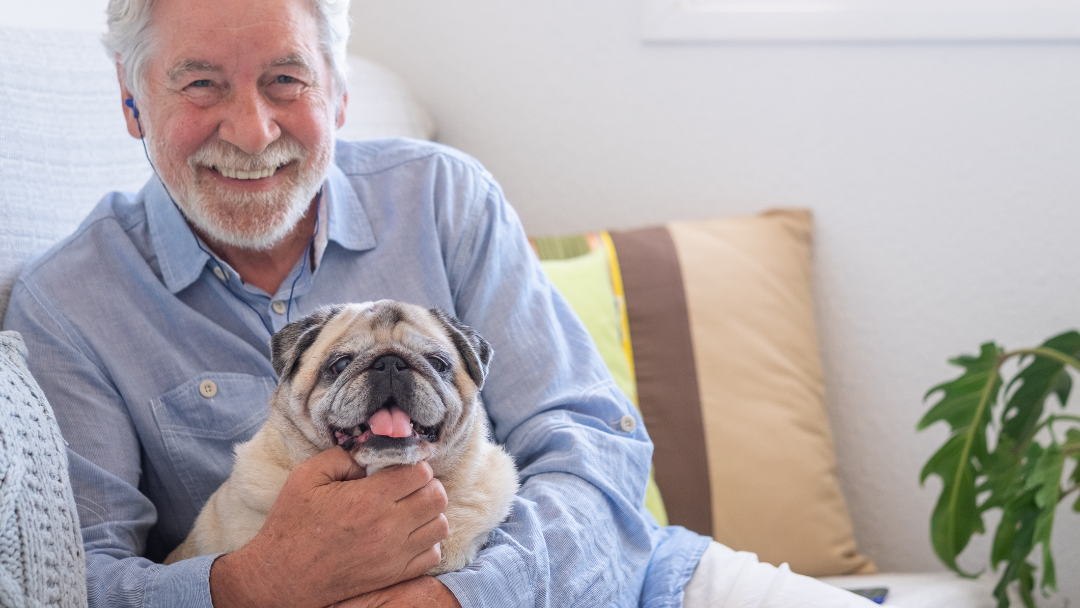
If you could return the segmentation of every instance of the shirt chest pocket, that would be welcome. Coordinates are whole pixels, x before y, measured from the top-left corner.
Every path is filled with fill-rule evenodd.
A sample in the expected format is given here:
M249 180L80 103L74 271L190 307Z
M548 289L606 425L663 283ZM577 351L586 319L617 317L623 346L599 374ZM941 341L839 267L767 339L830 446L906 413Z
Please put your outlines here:
M201 508L212 494L230 474L233 466L235 445L249 440L267 419L269 399L276 384L272 378L238 374L208 373L195 377L151 402L151 409L176 476L181 481L197 508Z

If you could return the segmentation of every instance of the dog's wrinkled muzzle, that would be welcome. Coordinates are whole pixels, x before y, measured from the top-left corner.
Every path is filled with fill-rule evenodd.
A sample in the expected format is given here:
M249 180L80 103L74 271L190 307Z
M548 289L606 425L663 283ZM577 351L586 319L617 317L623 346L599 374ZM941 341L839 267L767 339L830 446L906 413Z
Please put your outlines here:
M376 359L366 371L371 392L375 402L382 400L382 407L371 414L367 420L351 428L333 429L336 442L348 451L361 444L368 444L375 449L438 441L439 425L427 427L418 425L407 411L414 396L414 372L406 360L394 354L386 354Z

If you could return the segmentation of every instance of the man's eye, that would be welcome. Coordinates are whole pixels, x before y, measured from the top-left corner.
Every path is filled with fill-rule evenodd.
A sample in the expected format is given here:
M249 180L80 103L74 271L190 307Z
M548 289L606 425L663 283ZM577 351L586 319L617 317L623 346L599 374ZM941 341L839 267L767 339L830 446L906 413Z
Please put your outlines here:
M291 84L297 82L296 78L286 75L280 75L276 77L276 83L281 84Z
M198 88L203 88L212 86L212 82L208 79L201 79L193 82L189 85Z

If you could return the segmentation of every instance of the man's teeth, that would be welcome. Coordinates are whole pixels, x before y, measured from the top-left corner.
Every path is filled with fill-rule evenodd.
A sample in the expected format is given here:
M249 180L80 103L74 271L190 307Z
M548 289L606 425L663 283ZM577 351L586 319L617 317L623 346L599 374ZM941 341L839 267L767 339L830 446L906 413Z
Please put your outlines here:
M257 171L243 171L220 167L214 167L219 173L228 178L245 180L254 179L260 179L272 176L277 170L277 168L269 168Z

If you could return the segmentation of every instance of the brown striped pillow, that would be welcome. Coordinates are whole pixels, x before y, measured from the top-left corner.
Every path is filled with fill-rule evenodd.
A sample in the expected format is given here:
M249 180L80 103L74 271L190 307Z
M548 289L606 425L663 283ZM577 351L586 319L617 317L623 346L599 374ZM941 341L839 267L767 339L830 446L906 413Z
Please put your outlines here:
M811 258L812 224L808 210L777 210L755 216L695 222L675 222L662 227L605 233L602 238L533 239L540 258L564 258L591 250L567 243L611 242L617 259L611 266L623 295L639 406L655 446L654 471L670 523L685 526L733 548L757 553L761 560L775 564L788 563L794 572L815 576L873 572L873 563L857 551L848 512L838 485L813 313Z

